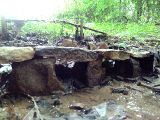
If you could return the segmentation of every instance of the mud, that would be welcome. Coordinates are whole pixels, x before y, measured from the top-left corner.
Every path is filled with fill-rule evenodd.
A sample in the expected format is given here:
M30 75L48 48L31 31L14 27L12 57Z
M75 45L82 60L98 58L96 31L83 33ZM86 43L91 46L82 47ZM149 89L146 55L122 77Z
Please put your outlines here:
M124 119L129 120L160 120L160 95L159 95L144 87L138 86L134 83L129 83L121 82L116 80L112 80L107 86L102 87L98 86L93 88L87 88L75 91L71 94L65 95L60 95L57 93L51 96L44 96L34 97L40 110L40 114L47 120L65 120L69 120L73 119L78 120L99 120L106 119L113 120L115 119L120 120ZM17 120L22 120L33 107L34 106L32 101L26 97L21 95L6 95L1 98L0 119ZM129 90L128 94L126 95L119 93L112 93L111 89L112 87L117 88L124 88ZM80 111L68 108L73 103L80 103L84 105L84 111ZM57 97L60 101L60 105L53 105L53 101L54 101L53 97Z

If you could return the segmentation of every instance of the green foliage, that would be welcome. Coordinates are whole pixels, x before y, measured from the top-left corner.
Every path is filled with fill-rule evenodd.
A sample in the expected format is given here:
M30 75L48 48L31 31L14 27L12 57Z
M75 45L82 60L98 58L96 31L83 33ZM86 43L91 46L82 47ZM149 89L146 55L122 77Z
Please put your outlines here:
M71 17L84 17L89 21L97 21L101 22L105 21L116 22L127 22L140 21L147 22L157 20L159 20L160 14L160 1L158 0L74 0L70 8L69 6L68 9L63 15L68 18Z
M130 38L134 36L134 37L143 38L154 36L160 38L160 29L152 23L134 23L136 22L129 23L125 23L107 22L102 22L104 23L99 22L95 22L95 23L86 24L85 26L87 26L91 28L100 30L106 32L107 34L117 36ZM27 22L23 27L21 33L21 34L25 35L26 33L35 32L46 36L51 40L57 39L58 37L63 36L71 35L74 36L75 32L75 27L74 27L70 25L64 25L57 23L53 23L35 22ZM97 34L88 30L84 30L84 35L87 36L93 34Z
M98 29L112 35L125 36L131 37L132 36L144 37L151 36L160 36L160 32L158 27L154 25L155 21L158 21L160 24L160 1L158 0L74 0L72 7L70 7L69 12L64 13L62 17L67 16L67 18L81 17L82 18L87 22L92 22L96 24L90 28L93 28ZM88 31L84 33L87 34L91 34Z
M160 32L158 27L157 27L152 23L143 23L139 24L135 23L126 23L128 24L120 23L116 23L107 22L103 23L96 23L95 28L95 29L99 29L106 32L107 33L111 35L114 35L124 37L131 37L135 36L136 37L147 38L145 37L155 36L160 38L160 34L159 34Z
M21 34L24 35L27 33L29 33L33 32L45 35L49 38L51 39L55 39L63 35L67 35L73 33L74 29L73 30L73 26L65 25L63 25L59 23L53 23L37 22L28 22L22 27L21 32Z
M160 0L73 0L72 4L70 5L69 6L66 2L66 10L57 17L60 19L70 19L74 20L76 18L83 18L86 24L87 23L93 23L93 25L89 26L88 27L97 29L105 32L111 35L116 35L124 37L134 37L132 36L142 37L155 36L160 37L160 30L158 26L155 26L155 22L156 22L160 23ZM29 32L35 32L40 33L46 35L51 39L55 39L59 37L59 36L74 35L75 31L75 27L74 27L70 25L63 25L59 23L54 23L34 22L27 22L23 28L21 34L25 34ZM86 30L84 32L85 35L89 35L93 32Z

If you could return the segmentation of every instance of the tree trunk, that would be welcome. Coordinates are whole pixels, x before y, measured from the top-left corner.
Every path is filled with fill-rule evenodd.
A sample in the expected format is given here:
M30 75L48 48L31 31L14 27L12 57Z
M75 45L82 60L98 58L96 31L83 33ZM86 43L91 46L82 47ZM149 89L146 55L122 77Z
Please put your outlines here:
M141 18L143 10L142 8L143 4L143 0L138 0L137 3L137 20L138 22Z
M7 25L6 21L4 17L1 17L1 25L2 29L1 27L2 31L2 39L5 39L7 34Z
M151 16L150 15L150 4L148 0L146 1L147 9L147 21L148 23Z

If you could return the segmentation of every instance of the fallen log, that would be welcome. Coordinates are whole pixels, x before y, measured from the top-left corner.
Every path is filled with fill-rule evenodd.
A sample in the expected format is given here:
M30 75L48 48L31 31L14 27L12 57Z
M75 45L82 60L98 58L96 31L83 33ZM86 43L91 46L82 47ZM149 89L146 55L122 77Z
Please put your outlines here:
M84 26L83 26L76 24L66 21L62 20L64 21L58 21L66 24L74 25L72 26L79 27L84 27L82 28L86 29L96 32L103 34L106 34L107 36L107 33L97 30Z

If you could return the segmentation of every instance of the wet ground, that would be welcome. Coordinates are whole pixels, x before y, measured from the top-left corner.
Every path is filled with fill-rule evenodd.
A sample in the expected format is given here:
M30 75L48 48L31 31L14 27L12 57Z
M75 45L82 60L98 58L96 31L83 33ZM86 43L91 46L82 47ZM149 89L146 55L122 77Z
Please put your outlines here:
M60 92L55 93L51 96L45 96L33 97L35 101L34 105L32 100L26 96L22 95L11 95L9 94L1 97L0 116L0 120L32 120L37 118L42 118L46 120L124 120L122 119L129 120L160 120L160 95L145 87L139 86L135 83L127 83L122 81L118 81L113 79L107 85L102 87L98 86L93 88L87 88L73 92L72 94L64 95ZM125 94L121 93L113 93L111 88L120 88L129 91ZM73 107L68 107L71 105L76 105ZM148 84L143 81L142 83ZM40 117L39 116L40 113Z
M65 94L61 92L57 92L50 96L46 96L30 97L21 94L17 95L8 94L0 98L0 120L38 120L42 119L47 120L160 120L160 95L145 87L139 86L135 83L128 83L108 78L109 83L104 86L97 86L93 88L86 88L79 90L77 90L69 94ZM14 41L5 41L1 45L3 46L7 44L7 46L28 46L28 41L32 43L31 46L37 45L48 44L46 39L40 40L34 35L29 35L27 39L19 38L19 42L17 39ZM146 45L140 45L140 42L134 40L130 41L124 41L120 46L120 47L133 49L139 51L141 48L147 50L151 48L151 52L152 51L159 51L159 47L159 42L147 42ZM124 90L127 92L118 93L114 93L112 88L117 89ZM157 80L157 83L160 87L160 80ZM159 60L159 52L157 52L157 57ZM144 81L140 82L150 85ZM149 46L148 43L155 43ZM150 47L145 49L144 46L148 46ZM114 46L116 42L110 44ZM20 43L25 41L25 44ZM126 46L130 44L132 46ZM75 106L70 106L75 104Z

